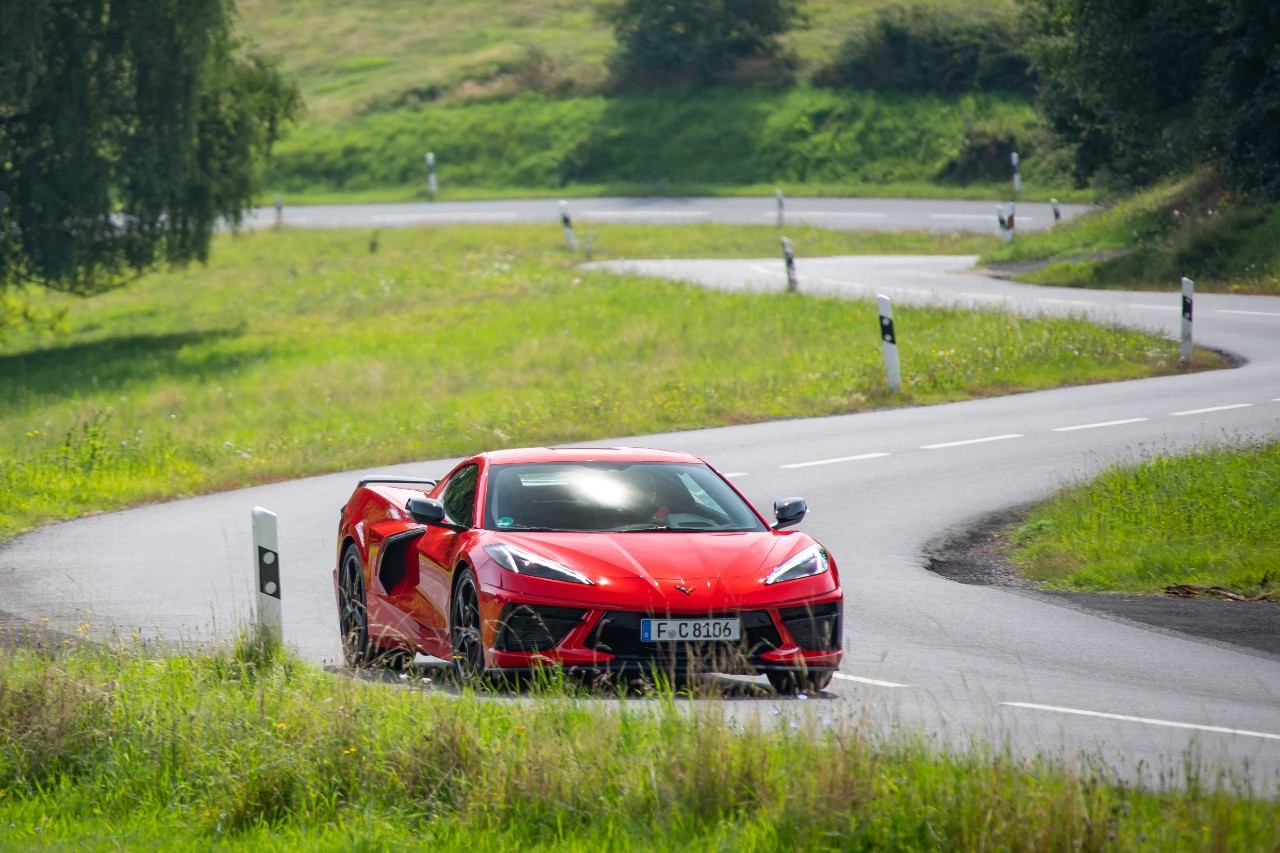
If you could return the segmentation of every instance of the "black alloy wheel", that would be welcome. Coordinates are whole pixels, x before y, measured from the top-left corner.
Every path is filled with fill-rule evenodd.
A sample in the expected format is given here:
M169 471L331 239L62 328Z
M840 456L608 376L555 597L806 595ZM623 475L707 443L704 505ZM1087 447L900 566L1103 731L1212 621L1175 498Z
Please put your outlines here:
M766 670L766 676L773 689L780 695L792 696L802 693L820 693L828 687L833 678L834 672Z
M339 573L339 620L344 661L349 668L366 667L371 661L363 567L358 548L353 542L345 549Z
M408 650L400 648L384 649L374 645L370 642L367 603L362 562L357 546L352 542L344 552L339 575L339 619L344 661L349 668L385 667L397 672L404 672L412 662L415 655Z
M463 567L459 572L451 607L450 632L453 657L457 677L461 683L471 685L479 684L485 676L485 661L481 625L479 594L472 571Z

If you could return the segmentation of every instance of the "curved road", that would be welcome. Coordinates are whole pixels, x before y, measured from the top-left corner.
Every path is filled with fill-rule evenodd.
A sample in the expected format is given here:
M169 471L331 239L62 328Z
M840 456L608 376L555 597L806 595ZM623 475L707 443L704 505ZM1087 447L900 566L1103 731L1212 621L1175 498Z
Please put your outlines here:
M961 230L998 233L995 202L918 199L796 198L784 201L784 223L801 223L840 229L896 230L900 229ZM283 224L301 227L401 227L431 224L508 224L559 223L561 207L555 199L519 199L513 200L283 207ZM741 197L674 197L666 198L583 198L566 200L574 227L620 222L676 225L710 221L737 224L776 224L778 215L775 198ZM1054 222L1052 207L1047 203L1023 202L1017 205L1017 229L1034 230L1049 227ZM276 220L275 208L259 208L246 217L246 228L270 227ZM1088 205L1064 204L1058 209L1065 220L1089 210Z
M1280 297L1200 296L1196 302L1197 342L1231 351L1248 361L1234 370L1051 391L945 405L631 438L625 442L691 451L714 461L762 505L783 495L804 494L813 509L804 526L839 555L846 589L846 663L828 693L809 702L778 700L732 703L731 713L807 712L848 717L877 730L924 729L945 743L1008 742L1017 754L1099 755L1126 777L1177 784L1190 748L1208 768L1248 777L1256 789L1280 791L1280 659L1107 619L1009 590L958 585L925 571L921 552L931 538L992 511L1036 499L1111 463L1202 444L1280 435ZM333 660L338 652L330 571L336 516L357 475L345 473L181 501L49 526L0 547L0 578L6 591L2 609L69 629L88 622L94 635L138 632L180 642L223 636L250 614L249 510L259 504L279 513L287 639L313 660ZM860 296L882 291L898 299L1009 306L1022 311L1074 312L1173 332L1179 319L1177 296L1025 287L964 272L972 258L854 258L802 260L801 289ZM619 266L717 287L779 289L784 277L779 260L630 262ZM439 475L452 460L436 460L393 469L404 474Z

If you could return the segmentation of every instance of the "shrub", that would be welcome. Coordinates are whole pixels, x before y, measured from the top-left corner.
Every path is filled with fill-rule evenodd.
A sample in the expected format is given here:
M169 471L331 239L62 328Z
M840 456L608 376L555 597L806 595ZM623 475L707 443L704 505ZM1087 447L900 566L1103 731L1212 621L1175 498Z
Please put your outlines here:
M978 91L1034 92L1035 84L1023 46L1023 34L1014 16L976 9L964 13L918 5L889 7L879 10L868 25L850 35L833 61L818 72L815 79L820 85L914 92L933 92L944 95Z

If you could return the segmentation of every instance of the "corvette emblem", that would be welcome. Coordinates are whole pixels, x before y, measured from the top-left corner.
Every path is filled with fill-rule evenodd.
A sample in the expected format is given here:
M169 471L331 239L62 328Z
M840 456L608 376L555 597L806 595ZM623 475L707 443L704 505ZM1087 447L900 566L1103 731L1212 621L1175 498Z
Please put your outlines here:
M691 595L693 591L693 588L687 587L680 585L676 585L675 588L678 591L686 595Z

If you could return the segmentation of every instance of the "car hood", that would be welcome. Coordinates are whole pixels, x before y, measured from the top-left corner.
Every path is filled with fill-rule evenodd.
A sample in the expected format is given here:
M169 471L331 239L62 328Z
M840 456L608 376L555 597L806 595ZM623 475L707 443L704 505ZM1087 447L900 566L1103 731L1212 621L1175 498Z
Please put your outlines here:
M660 532L503 534L500 540L560 562L596 579L676 580L692 585L718 581L761 577L813 541L808 536L794 532L717 532L685 533Z

